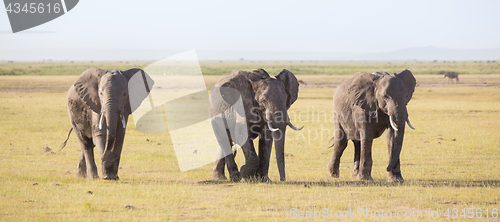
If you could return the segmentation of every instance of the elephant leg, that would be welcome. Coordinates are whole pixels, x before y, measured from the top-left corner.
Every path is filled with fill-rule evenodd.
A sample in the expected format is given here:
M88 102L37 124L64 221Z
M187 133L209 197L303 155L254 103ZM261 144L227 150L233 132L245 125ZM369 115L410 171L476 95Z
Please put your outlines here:
M252 140L248 140L242 147L243 152L245 157L245 165L241 166L240 171L243 178L248 179L255 177L256 174L259 167L259 163L260 161L258 156L255 150L255 148Z
M231 181L237 182L241 181L242 177L239 171L238 172L238 167L235 161L235 158L236 152L233 152L233 141L230 134L229 130L227 130L228 140L230 145L231 146L226 149L225 148L225 152L229 152L229 156L228 154L224 159L224 161L222 164L222 171L220 171L224 177L224 167L223 163L225 162L226 163L230 178Z
M98 179L99 177L97 171L97 167L95 163L94 156L94 152L93 148L88 149L84 150L84 156L86 161L87 169L87 175L89 179Z
M273 140L271 139L267 139L264 137L260 138L259 139L259 159L260 159L259 163L259 167L257 171L257 176L263 181L261 182L266 182L270 181L268 175L269 165L272 147L272 144Z
M359 170L358 174L356 178L356 179L361 180L373 180L371 176L372 164L373 164L372 157L372 139L366 138L364 138L361 142Z
M231 153L224 158L224 162L226 163L230 178L231 181L238 182L242 179L240 172L238 171L238 167L234 159L235 157L233 153ZM224 169L222 166L222 172L224 172L223 169Z
M219 152L217 156L217 159L214 164L213 169L212 180L226 180L224 169L227 163L227 167L231 181L237 182L241 180L241 176L235 161L234 158L235 157L232 151L232 145L233 143L230 132L226 127L225 123L222 119L218 118L212 118L212 124L219 146Z
M86 175L88 179L98 179L99 177L97 171L97 167L95 163L94 156L94 144L92 143L92 139L88 138L84 136L79 132L76 132L79 130L75 130L77 137L82 149L82 153L80 159L77 170L78 175L84 175L81 173L86 171ZM74 126L73 125L74 129L78 129ZM82 166L85 165L85 167Z
M225 170L225 157L224 157L220 159L215 161L213 168L212 180L227 180L227 178L225 175L224 168Z
M361 146L361 142L358 140L353 140L354 148L354 157L353 174L353 178L356 178L359 172L360 158Z
M97 167L94 160L94 155L93 148L84 148L86 149L82 150L83 154L83 157L85 161L86 169L86 174L88 179L98 179L99 177L97 171Z
M389 171L388 174L388 182L404 182L404 180L402 176L401 171L397 171L393 170L395 171ZM399 169L400 165L400 161L398 159L396 167Z
M83 149L82 149L79 161L77 168L76 178L77 177L82 178L86 178L87 174L86 170L87 170L86 166L86 162L84 153Z
M336 128L334 138L334 148L332 156L330 161L327 167L329 172L332 177L337 178L339 177L339 173L340 159L344 151L347 146L348 141L343 130L340 128Z

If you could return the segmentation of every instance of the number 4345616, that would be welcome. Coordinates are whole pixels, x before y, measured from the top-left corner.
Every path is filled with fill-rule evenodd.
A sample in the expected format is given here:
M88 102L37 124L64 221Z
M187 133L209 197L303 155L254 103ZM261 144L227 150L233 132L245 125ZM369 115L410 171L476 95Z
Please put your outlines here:
M26 3L23 5L20 3L9 3L6 8L6 11L9 13L56 13L56 14L61 12L61 5L60 3L56 3L52 5L49 3L46 4L42 3Z
M457 208L447 208L443 216L449 218L456 218L460 217L467 218L487 218L489 217L494 218L498 218L498 209L496 208L491 208L493 209L485 208L487 209L483 210L480 208L463 208L461 211Z

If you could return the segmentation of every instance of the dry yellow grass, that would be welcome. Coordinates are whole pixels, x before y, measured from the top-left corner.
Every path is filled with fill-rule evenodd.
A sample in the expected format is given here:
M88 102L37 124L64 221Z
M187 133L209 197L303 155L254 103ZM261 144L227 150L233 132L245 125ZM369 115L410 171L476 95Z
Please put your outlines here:
M316 218L331 215L323 213L324 209L340 212L360 210L392 212L393 218L399 212L421 212L422 219L429 219L429 215L438 208L440 221L445 219L445 210L457 208L459 220L462 209L481 209L483 219L496 216L492 208L499 208L500 180L499 176L500 162L500 88L456 85L448 87L418 87L408 108L412 123L418 130L407 131L401 156L403 176L407 180L402 184L388 184L385 169L388 160L384 136L374 142L373 182L354 181L350 178L353 156L351 143L341 159L340 179L331 178L325 168L332 152L327 147L332 127L328 120L335 87L301 87L298 101L291 107L292 120L296 126L306 126L302 132L288 131L286 149L287 182L259 183L210 182L212 165L181 173L168 135L146 135L135 130L133 124L129 124L119 173L121 181L88 181L74 177L80 150L76 138L72 135L65 149L57 153L59 144L63 141L70 126L66 109L66 93L62 91L77 77L6 77L0 76L0 199L0 218L7 221L34 220L124 220L128 221L201 220L208 221L235 220L239 221L288 220L294 216L306 216L307 211L320 211ZM340 77L310 76L298 76L308 84L319 83L337 84ZM420 84L439 80L441 84L446 84L446 80L432 76L416 76ZM271 180L278 181L279 176L273 153L270 171ZM480 77L492 82L500 82L500 77L495 75ZM357 220L377 220L369 215L359 214ZM208 83L217 81L221 76L206 77ZM240 166L244 162L241 151L236 158ZM56 153L43 152L46 145ZM465 83L469 80L464 76Z

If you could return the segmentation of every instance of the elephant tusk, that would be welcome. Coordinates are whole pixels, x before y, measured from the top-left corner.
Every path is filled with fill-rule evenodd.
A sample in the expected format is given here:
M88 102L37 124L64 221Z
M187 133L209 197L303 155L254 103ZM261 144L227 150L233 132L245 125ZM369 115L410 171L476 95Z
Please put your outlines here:
M409 118L407 118L407 122L409 127L414 130L416 129L411 125L411 124L409 120Z
M396 131L398 131L397 127L392 118L392 116L388 116L390 117L390 123L392 128Z
M298 128L293 125L289 120L288 122L288 126L289 126L293 129L297 131L300 130L301 130L305 127L303 126Z
M102 129L103 115L101 114L98 126L99 130L103 130Z
M125 119L123 115L119 115L121 116L122 124L123 128L126 128L126 123Z
M295 131L301 130L305 127L303 126L299 128L295 127L290 121L290 119L288 115L287 116L287 125L291 127L292 129L297 130Z
M270 121L269 123L268 121L268 128L273 132L280 130L277 128L273 128Z

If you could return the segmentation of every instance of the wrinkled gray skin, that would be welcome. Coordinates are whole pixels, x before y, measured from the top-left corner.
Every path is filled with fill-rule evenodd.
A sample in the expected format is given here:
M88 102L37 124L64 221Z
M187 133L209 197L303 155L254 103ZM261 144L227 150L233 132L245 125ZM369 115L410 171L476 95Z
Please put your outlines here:
M344 81L335 91L333 102L334 120L334 150L328 166L328 171L332 177L339 177L339 166L341 156L347 145L348 140L353 140L355 151L353 174L353 178L360 180L372 180L371 174L372 166L372 140L381 136L385 130L389 156L389 163L387 169L389 175L388 182L404 182L400 168L400 153L402 148L406 122L412 128L409 122L406 106L412 97L417 82L409 70L404 70L394 76L383 73L375 73L371 74L358 72L349 79Z
M453 79L456 79L456 83L460 82L459 81L458 74L453 72L447 72L449 73L444 73L444 78L448 78L448 84L450 84L450 82L453 83Z
M83 72L75 84L71 86L67 94L69 116L73 130L77 136L82 149L80 159L77 168L77 177L81 177L91 179L95 179L99 178L96 165L94 159L94 153L93 148L97 146L102 161L102 171L103 179L119 179L118 174L118 170L128 117L132 112L130 105L128 91L128 82L133 75L142 70L138 69L131 69L124 71L111 71L93 68L90 68ZM98 127L102 117L101 129Z
M290 107L297 99L298 95L299 85L297 80L293 73L285 69L278 74L275 78L270 77L266 71L259 69L252 72L240 71L235 71L229 76L222 79L213 87L228 87L233 88L239 91L242 99L245 112L248 134L248 138L245 143L241 145L246 161L245 165L241 166L240 173L234 159L234 154L230 154L224 158L217 160L214 165L212 179L215 180L225 180L226 178L224 171L226 163L231 181L239 181L242 177L246 179L256 177L264 181L268 181L268 175L269 163L273 140L274 142L278 168L281 181L286 181L284 152L285 144L285 133L287 125L297 130L289 121L287 111ZM259 154L256 153L253 140L259 136ZM219 105L213 103L211 96L210 104L214 109L218 109ZM219 113L224 110L214 110L214 113ZM277 131L271 132L269 126Z

